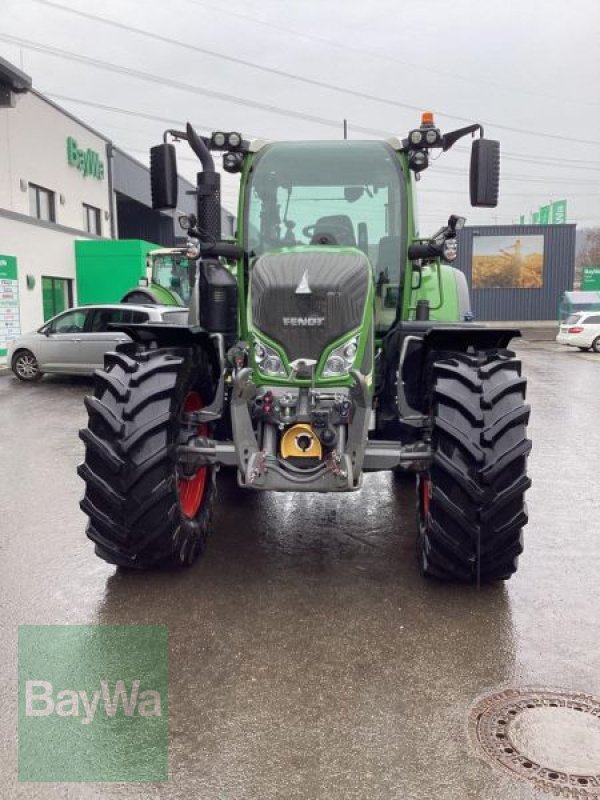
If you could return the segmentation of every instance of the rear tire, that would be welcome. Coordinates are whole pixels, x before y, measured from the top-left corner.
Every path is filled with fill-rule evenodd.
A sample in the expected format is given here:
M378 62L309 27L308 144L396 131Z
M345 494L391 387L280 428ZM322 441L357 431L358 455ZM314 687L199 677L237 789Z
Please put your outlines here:
M207 360L203 355L184 349L163 349L127 355L122 351L105 355L105 369L96 371L94 396L84 398L89 416L88 427L79 433L86 446L85 461L77 470L87 487L80 507L89 517L86 534L96 544L96 554L109 563L136 569L189 565L204 553L215 493L215 469L203 466L188 482L177 474L175 456L184 411L193 411L212 400L213 385ZM197 432L206 436L205 425Z
M600 353L600 336L597 336L592 343L592 348L596 353Z
M528 522L524 494L531 484L526 471L531 442L525 437L530 408L525 403L526 380L521 377L521 364L510 351L498 350L474 354L448 353L438 358L432 369L432 437L433 459L430 469L420 474L417 483L418 535L418 554L423 574L437 579L469 583L484 583L507 579L516 571L518 557L523 548L522 527Z
M13 356L11 364L12 371L19 380L26 382L34 382L38 381L42 378L43 374L40 369L38 362L34 354L28 350L24 349L19 351Z

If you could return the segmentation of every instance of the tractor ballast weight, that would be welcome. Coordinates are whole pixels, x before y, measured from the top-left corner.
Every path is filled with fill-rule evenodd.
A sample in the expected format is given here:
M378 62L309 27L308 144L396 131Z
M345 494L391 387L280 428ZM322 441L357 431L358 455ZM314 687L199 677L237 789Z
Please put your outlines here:
M89 516L88 534L103 559L132 568L191 563L205 550L218 467L236 467L240 490L341 492L359 490L365 472L387 470L416 476L419 563L424 575L446 580L481 582L508 578L516 569L526 517L524 494L530 484L526 471L530 443L525 434L529 414L520 363L507 346L519 332L473 324L466 277L452 266L462 218L454 216L430 238L419 237L411 187L429 165L431 150L445 151L466 134L481 135L473 141L469 183L471 204L487 208L498 204L499 144L484 138L479 124L442 134L429 114L404 138L377 142L248 142L235 132L199 136L188 123L185 131L169 131L150 156L153 207L177 207L176 149L167 139L186 140L203 165L197 181L197 214L181 219L190 241L178 254L185 259L190 326L130 325L123 328L134 341L106 357L105 369L97 374L95 397L86 399L90 424L82 432L87 458L79 470L87 485L82 507ZM224 170L241 176L236 241L220 240L220 181L211 153L222 151Z

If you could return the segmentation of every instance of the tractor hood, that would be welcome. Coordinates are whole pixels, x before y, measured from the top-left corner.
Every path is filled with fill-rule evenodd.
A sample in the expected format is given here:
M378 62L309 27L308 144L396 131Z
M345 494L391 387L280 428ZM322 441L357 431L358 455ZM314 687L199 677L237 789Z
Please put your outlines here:
M253 326L282 347L291 361L300 358L319 359L324 349L336 340L361 326L369 291L371 271L370 262L362 252L354 248L312 247L293 248L265 254L258 258L252 270L250 293Z

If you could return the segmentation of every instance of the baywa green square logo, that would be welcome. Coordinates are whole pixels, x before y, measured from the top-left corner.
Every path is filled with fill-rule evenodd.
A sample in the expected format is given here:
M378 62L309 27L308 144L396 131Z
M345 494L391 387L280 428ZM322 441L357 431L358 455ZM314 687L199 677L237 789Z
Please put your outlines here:
M110 781L166 781L168 776L168 633L165 625L66 625L62 626L20 626L19 634L19 780L41 782Z

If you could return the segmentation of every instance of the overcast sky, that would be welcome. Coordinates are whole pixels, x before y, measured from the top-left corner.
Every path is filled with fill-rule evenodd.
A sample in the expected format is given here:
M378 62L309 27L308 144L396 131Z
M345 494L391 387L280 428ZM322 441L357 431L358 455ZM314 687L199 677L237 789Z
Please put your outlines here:
M145 164L149 147L161 140L163 128L191 120L200 132L239 130L246 136L273 139L328 139L342 137L342 118L348 118L350 138L402 135L419 123L419 110L432 110L443 132L474 121L484 123L486 136L502 141L501 198L498 209L472 209L468 202L468 143L466 139L426 170L419 188L422 233L439 227L451 212L466 215L470 223L510 223L552 199L568 199L568 221L584 226L600 225L600 0L418 0L371 0L359 3L346 0L231 0L222 4L209 0L174 0L156 5L138 0L0 0L0 54L30 73L35 88L48 95ZM193 180L196 169L191 152L179 144L179 172ZM235 187L228 175L224 201L231 209L235 203Z

